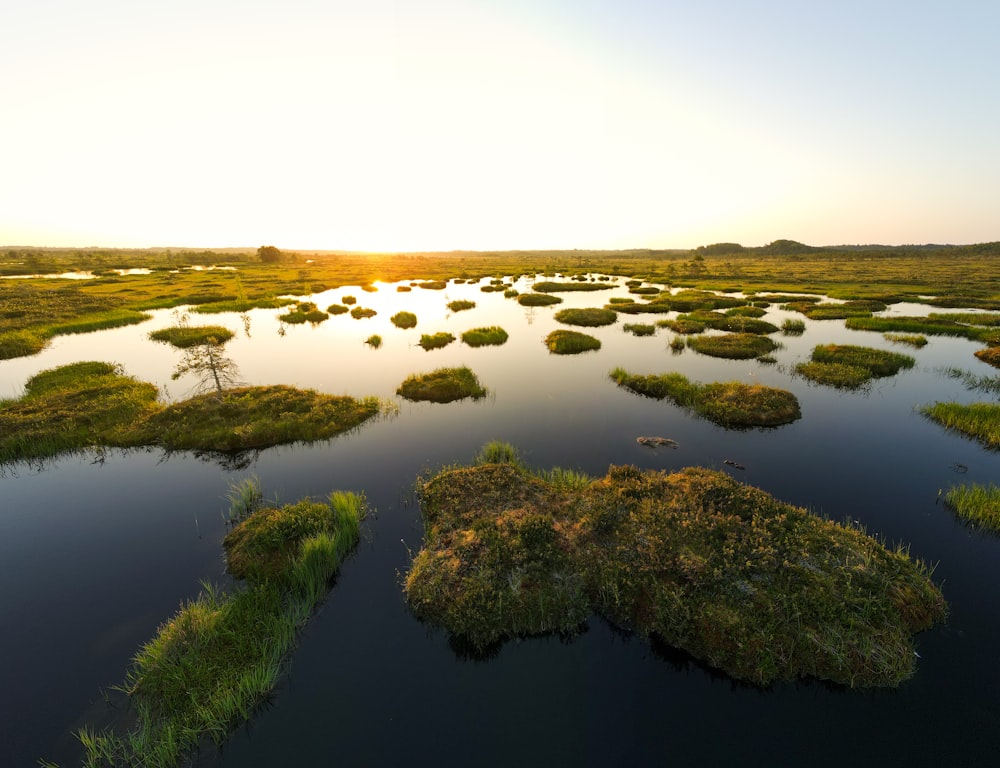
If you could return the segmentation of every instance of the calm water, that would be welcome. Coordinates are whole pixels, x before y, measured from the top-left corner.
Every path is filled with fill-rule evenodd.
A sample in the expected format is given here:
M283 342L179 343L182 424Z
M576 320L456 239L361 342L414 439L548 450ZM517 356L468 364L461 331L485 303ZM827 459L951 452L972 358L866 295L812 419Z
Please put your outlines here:
M393 283L369 294L353 286L310 297L322 308L348 294L379 313L367 321L339 315L318 326L280 326L274 309L190 319L226 325L238 335L226 346L248 384L282 383L353 396L376 395L399 403L399 412L325 444L271 448L241 470L191 456L140 451L71 456L39 467L19 466L0 475L0 766L32 766L42 757L70 766L80 761L74 729L113 716L100 692L121 681L133 654L203 581L224 581L222 513L229 484L255 473L270 496L285 502L338 489L364 491L374 509L358 552L345 564L330 597L313 619L270 706L226 743L223 753L201 754L199 764L228 766L337 765L692 765L773 764L993 765L1000 745L1000 539L969 530L936 502L938 490L959 482L998 482L998 456L923 419L914 407L935 400L981 400L938 372L941 365L993 373L971 355L979 346L961 339L934 338L921 350L890 346L879 334L847 331L841 321L810 321L802 338L783 338L776 365L670 353L668 329L640 339L622 331L624 322L655 322L656 316L622 316L616 325L587 331L603 340L602 350L577 356L550 356L541 341L556 326L554 311L569 306L599 306L627 292L620 280L608 291L564 295L562 306L528 309L474 284L399 293ZM897 691L855 692L815 682L779 685L765 691L735 684L676 653L615 630L596 616L572 642L547 637L509 642L489 661L470 661L455 654L443 632L413 620L402 599L400 575L421 543L420 512L411 492L417 475L451 462L468 462L484 441L511 441L533 466L567 466L599 476L614 462L668 470L696 464L725 470L724 458L747 466L738 478L835 519L853 518L886 541L908 543L914 555L932 563L952 611L946 624L918 637L918 673ZM616 387L606 375L618 365L642 374L678 370L696 381L737 380L790 388L799 398L804 418L778 430L727 431L664 403L641 398ZM146 339L147 332L176 322L169 311L140 326L56 339L48 350L32 358L0 362L0 397L18 397L27 376L63 363L92 359L122 363L128 373L162 386L168 399L187 398L194 381L169 379L181 353ZM789 373L820 342L863 344L913 354L918 365L863 392L845 393L812 385ZM401 401L393 393L407 374L462 364L471 366L492 393L485 400L442 405ZM472 349L459 342L429 353L415 345L421 334L495 324L511 333L505 346ZM680 448L651 450L634 442L638 435L670 436ZM396 330L388 318L402 308L418 315L416 329ZM462 297L478 302L475 309L451 314L445 303ZM925 314L926 307L896 305L891 314ZM378 351L362 343L375 332L384 338ZM788 314L773 307L766 318L779 325Z

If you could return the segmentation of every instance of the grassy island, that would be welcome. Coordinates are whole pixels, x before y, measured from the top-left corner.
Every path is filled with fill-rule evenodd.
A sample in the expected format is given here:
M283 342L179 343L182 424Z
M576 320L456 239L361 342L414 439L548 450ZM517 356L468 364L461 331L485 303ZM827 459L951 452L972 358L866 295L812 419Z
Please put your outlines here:
M490 326L471 329L461 334L462 341L469 346L473 347L490 346L498 346L506 343L509 337L508 333L502 328L498 326Z
M793 422L801 417L801 410L797 399L793 393L772 387L734 382L700 384L692 382L681 374L641 375L631 374L621 368L615 368L609 375L619 386L644 396L659 399L668 398L678 405L687 408L721 426L733 428L758 427L773 427Z
M974 526L986 529L996 533L1000 533L1000 488L993 484L984 485L973 483L973 484L956 486L949 489L944 496L945 503L962 519Z
M596 327L609 325L617 322L617 313L614 309L598 308L567 308L554 313L554 319L559 322L570 325L589 327Z
M520 294L517 298L519 304L523 306L547 306L562 303L563 298L546 293L527 293L525 294Z
M582 352L601 349L601 341L590 335L568 330L557 330L549 333L545 340L546 346L551 353L558 354L577 354Z
M875 378L894 376L899 370L911 368L915 365L915 359L911 356L860 346L827 344L814 347L810 362L797 364L795 370L798 374L814 382L844 389L857 389Z
M187 348L203 344L223 344L228 341L234 336L233 332L223 326L195 326L179 325L150 332L149 338L155 341L170 344L178 348Z
M402 329L407 329L415 327L417 324L417 318L415 314L407 311L400 311L393 315L390 319L395 326Z
M430 401L440 403L447 403L467 398L480 399L488 393L472 370L465 366L457 368L442 368L426 374L412 374L397 388L397 394L407 399L417 401Z
M82 730L79 735L86 750L85 766L174 766L206 736L221 744L232 728L249 718L257 706L271 694L301 627L330 588L330 580L359 540L359 528L366 506L363 495L334 491L324 503L304 500L278 508L261 504L231 530L224 540L229 572L246 583L228 594L208 585L196 599L183 605L176 615L160 627L155 637L141 648L120 690L128 695L134 708L135 722L126 732Z
M434 334L422 334L420 339L419 344L426 352L434 349L442 348L455 341L455 336L447 332L439 332Z
M355 427L379 413L381 406L376 398L357 399L282 386L248 387L207 394L169 405L159 403L157 387L124 374L119 367L103 362L82 362L44 371L29 379L21 399L0 402L0 463L47 458L80 449L105 446L126 447L152 446L172 450L231 452L264 448L284 443L327 439Z
M777 349L779 345L765 336L751 333L727 333L722 335L694 336L688 340L687 345L699 353L709 356L732 359L749 359L765 355Z
M818 517L715 471L692 467L671 474L612 466L605 477L593 480L558 471L535 473L522 466L511 450L489 450L476 466L447 469L419 484L425 531L425 545L414 559L405 580L406 600L419 618L447 629L456 640L484 653L509 637L555 632L575 633L594 610L622 628L661 639L735 678L759 685L810 676L853 687L895 686L912 675L916 659L911 636L943 619L947 608L926 567L901 549L890 550L864 533Z

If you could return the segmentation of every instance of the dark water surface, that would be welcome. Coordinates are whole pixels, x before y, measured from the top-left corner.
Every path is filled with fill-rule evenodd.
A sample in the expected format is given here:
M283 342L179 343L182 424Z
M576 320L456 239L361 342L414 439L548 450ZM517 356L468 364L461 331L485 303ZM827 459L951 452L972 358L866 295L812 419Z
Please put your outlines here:
M937 400L982 400L939 372L942 365L991 374L972 354L979 346L961 339L933 338L921 351L890 345L880 334L847 331L841 321L808 321L804 336L781 339L777 365L670 353L668 329L642 339L622 332L623 322L655 322L658 316L623 316L611 327L586 330L602 340L602 350L577 356L549 356L541 340L556 327L553 312L567 306L599 306L627 292L620 280L612 291L565 295L562 306L529 310L473 284L399 294L388 284L372 295L351 287L312 297L322 309L347 293L380 313L368 321L339 315L318 326L280 326L274 310L249 312L249 338L239 315L193 316L191 323L220 322L239 334L227 347L249 384L283 383L358 396L376 395L399 404L399 412L324 444L271 448L240 470L186 454L166 457L159 451L65 457L38 467L18 466L0 475L0 766L33 766L39 758L79 764L74 728L113 716L100 691L121 682L132 656L204 581L226 582L221 543L228 485L253 473L282 503L336 489L364 491L373 508L359 549L345 564L328 599L307 627L278 691L252 723L233 734L222 751L204 750L198 764L227 766L436 764L441 765L996 765L1000 742L1000 538L967 529L936 501L938 490L960 482L998 482L1000 457L923 419L914 407ZM673 651L617 631L596 616L575 639L547 637L508 642L489 660L470 660L452 650L444 631L419 624L406 609L399 583L411 556L421 545L420 513L412 491L417 474L471 459L484 442L507 440L535 467L565 466L601 476L612 462L669 470L695 464L725 470L779 498L839 520L856 519L885 541L908 543L914 556L938 564L935 576L951 606L947 623L919 636L917 674L897 690L859 693L812 681L764 689L738 685ZM682 372L693 380L761 382L792 390L801 402L803 419L775 430L730 431L616 387L606 374L618 365L637 373ZM52 347L34 358L0 362L0 397L18 396L27 377L44 368L88 358L121 362L128 373L164 386L171 400L186 397L192 381L169 381L180 353L145 339L148 331L174 323L170 312L140 326L54 340ZM912 354L918 366L854 394L818 387L790 374L817 343L863 344ZM415 404L397 399L393 391L409 373L468 364L492 393L479 403ZM511 333L503 347L472 349L459 342L429 353L414 345L422 334L495 324ZM634 442L638 435L670 436L680 447L652 450ZM393 328L388 317L402 308L418 315L417 329ZM477 301L476 309L452 314L444 304L460 297ZM362 344L372 332L384 336L379 351ZM773 307L766 318L779 325L788 314ZM927 309L896 306L892 314L916 314ZM731 471L725 458L747 467Z

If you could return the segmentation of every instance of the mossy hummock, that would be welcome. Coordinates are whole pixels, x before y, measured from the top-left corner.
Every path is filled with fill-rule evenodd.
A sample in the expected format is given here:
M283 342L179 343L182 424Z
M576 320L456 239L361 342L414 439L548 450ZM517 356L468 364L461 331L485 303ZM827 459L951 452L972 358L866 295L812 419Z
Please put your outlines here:
M419 484L426 542L413 561L405 580L406 599L419 618L442 627L475 651L487 652L508 637L556 632L574 634L594 610L621 627L658 638L737 678L761 685L810 676L850 686L895 686L913 674L916 659L911 636L944 619L946 604L925 567L902 550L891 551L864 533L820 518L715 471L693 467L670 474L613 466L604 478L582 484L558 484L513 462L448 469Z

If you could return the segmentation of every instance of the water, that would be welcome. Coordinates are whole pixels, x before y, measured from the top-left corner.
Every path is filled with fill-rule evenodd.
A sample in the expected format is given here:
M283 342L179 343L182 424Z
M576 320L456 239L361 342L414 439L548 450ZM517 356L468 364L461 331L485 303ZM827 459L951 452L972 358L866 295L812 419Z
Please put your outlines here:
M337 394L376 395L399 403L399 413L323 444L270 448L240 471L191 456L139 451L64 457L39 469L21 466L0 476L0 691L0 765L30 766L43 757L69 766L80 762L73 729L112 716L101 692L122 680L133 654L203 581L223 581L224 494L232 482L256 473L268 495L286 502L336 489L364 491L375 510L356 554L345 563L333 591L307 628L271 704L228 740L221 754L206 749L198 763L226 766L438 764L442 765L773 764L992 764L1000 742L998 577L1000 539L967 529L936 501L938 490L960 482L997 482L997 455L922 418L914 407L936 400L981 400L939 372L945 365L991 374L972 354L979 346L962 339L934 338L920 351L891 345L880 334L848 331L841 321L809 321L803 337L784 337L774 365L670 353L668 330L640 339L620 330L623 322L653 322L656 316L623 317L615 326L585 330L603 341L602 350L577 356L550 356L542 343L560 307L600 305L627 292L620 281L608 292L565 294L561 306L529 309L473 285L398 293L392 283L371 294L352 286L309 297L322 309L349 293L379 314L365 321L337 315L319 326L281 326L274 309L216 316L192 315L190 323L222 323L238 334L226 347L249 384L285 383ZM783 499L839 520L856 519L885 541L909 543L913 555L938 564L935 574L951 607L947 623L919 636L917 675L895 691L856 692L810 681L764 690L738 685L671 650L616 631L597 616L571 642L547 637L508 642L489 661L470 661L453 652L444 631L418 623L405 607L399 581L423 534L413 489L416 476L450 463L467 461L492 438L512 442L535 467L566 466L599 476L611 462L661 469L698 465L722 469ZM803 419L775 430L727 431L664 402L641 398L614 386L606 374L618 365L637 373L682 372L693 380L760 382L792 390L801 402ZM176 322L165 310L143 325L57 339L38 357L0 362L0 397L18 396L27 377L45 368L87 358L120 362L128 373L166 388L168 400L186 398L194 381L169 379L181 353L146 339L147 332ZM813 385L790 374L816 343L863 344L913 354L918 365L863 392L845 393ZM393 392L408 374L468 364L492 392L485 400L444 405L401 401ZM428 353L416 345L419 335L495 324L511 333L505 346L471 349L460 342ZM669 436L680 446L653 450L635 443L637 435ZM418 327L399 331L388 319L402 308L418 315ZM478 302L475 309L452 314L444 305L462 297ZM765 318L779 325L788 314L773 306ZM374 332L384 337L381 350L363 343ZM725 458L746 466L745 472L727 468Z

